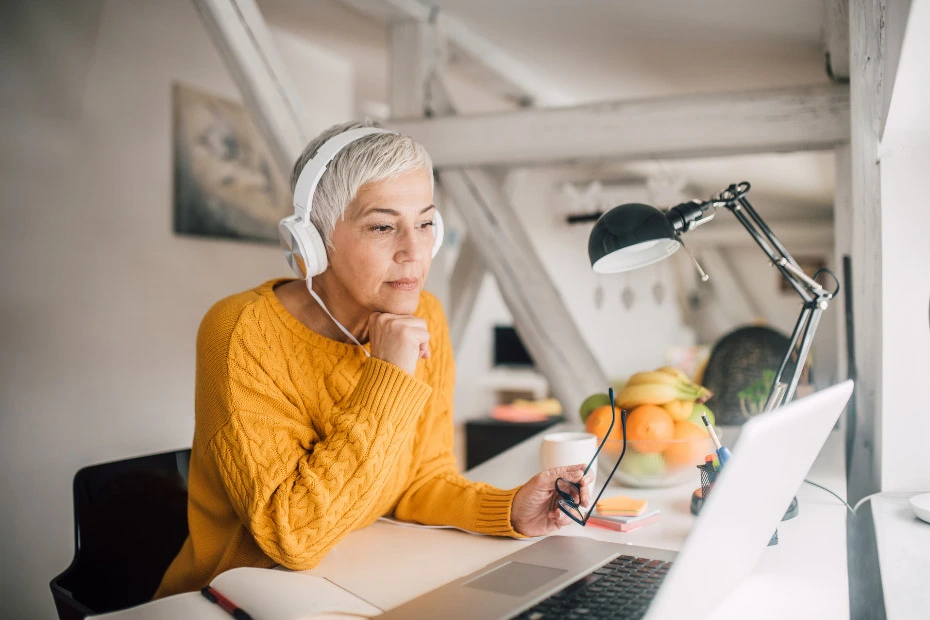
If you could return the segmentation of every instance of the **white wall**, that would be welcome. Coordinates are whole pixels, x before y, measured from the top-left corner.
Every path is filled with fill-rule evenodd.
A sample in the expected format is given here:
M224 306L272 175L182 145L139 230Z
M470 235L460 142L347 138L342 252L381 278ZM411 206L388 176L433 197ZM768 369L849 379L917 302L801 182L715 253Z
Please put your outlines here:
M71 480L75 471L86 464L188 446L192 436L195 333L202 315L215 300L289 272L277 247L175 236L172 231L171 86L175 80L237 100L237 92L205 33L189 0L120 0L86 5L86 15L69 2L18 3L16 20L3 19L14 37L5 39L0 152L0 260L3 266L0 290L0 470L0 532L0 618L56 618L47 582L69 564L73 551ZM280 44L319 128L349 119L354 111L352 67L339 58L291 37ZM69 33L64 44L56 34Z
M930 94L927 66L930 50L926 34L930 28L930 1L913 0L884 132L879 151L881 165L882 268L882 397L881 461L881 487L883 491L930 491L930 459L927 448L930 438L930 405L926 399L930 368L930 244L927 238L927 173L930 169L930 121L927 116Z

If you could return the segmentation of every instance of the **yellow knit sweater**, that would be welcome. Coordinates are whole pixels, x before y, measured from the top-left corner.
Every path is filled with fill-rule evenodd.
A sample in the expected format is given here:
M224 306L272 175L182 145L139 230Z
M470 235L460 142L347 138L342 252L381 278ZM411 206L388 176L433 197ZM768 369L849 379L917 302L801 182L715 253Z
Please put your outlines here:
M167 571L155 597L200 589L219 573L240 566L268 567L278 564L297 570L313 568L346 534L371 524L380 516L393 513L396 518L428 524L446 524L481 533L519 537L510 524L510 509L516 489L507 491L467 480L458 473L453 455L453 415L454 364L445 316L435 296L423 292L416 315L428 321L431 358L419 361L414 378L392 364L367 356L359 347L328 339L308 329L287 311L274 294L273 287L286 281L280 278L218 302L206 315L198 332L194 432L189 477L189 537Z

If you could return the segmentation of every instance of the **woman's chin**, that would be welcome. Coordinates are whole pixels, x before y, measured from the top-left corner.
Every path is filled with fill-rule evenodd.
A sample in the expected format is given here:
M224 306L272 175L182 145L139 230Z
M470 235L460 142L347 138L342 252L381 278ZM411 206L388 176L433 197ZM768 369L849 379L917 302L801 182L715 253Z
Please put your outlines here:
M404 315L411 315L415 313L419 303L420 290L406 291L391 290L387 295L382 296L381 311L393 314Z

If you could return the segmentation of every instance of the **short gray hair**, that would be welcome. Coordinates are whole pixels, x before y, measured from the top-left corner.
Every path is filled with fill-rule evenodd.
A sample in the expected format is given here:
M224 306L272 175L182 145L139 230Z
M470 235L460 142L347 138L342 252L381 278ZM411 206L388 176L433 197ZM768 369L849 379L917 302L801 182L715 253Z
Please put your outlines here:
M427 171L432 188L433 182L432 162L424 147L409 137L393 133L380 133L366 136L351 143L336 155L321 178L311 201L310 220L319 231L327 247L332 248L331 239L336 223L344 216L346 208L355 198L359 189L367 183L394 178L408 172L421 169ZM365 127L381 127L376 123L368 119L336 125L324 131L311 141L296 162L292 173L290 186L293 195L300 173L319 148L329 139L345 131Z

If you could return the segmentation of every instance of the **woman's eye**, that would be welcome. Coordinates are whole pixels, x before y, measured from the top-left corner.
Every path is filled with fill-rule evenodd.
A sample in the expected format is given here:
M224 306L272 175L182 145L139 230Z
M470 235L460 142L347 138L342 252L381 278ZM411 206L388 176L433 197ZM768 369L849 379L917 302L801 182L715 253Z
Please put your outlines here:
M371 227L370 230L374 232L387 232L393 228L389 225L384 224L382 225L376 225Z
M433 221L429 221L421 224L421 228L427 228L435 225Z

